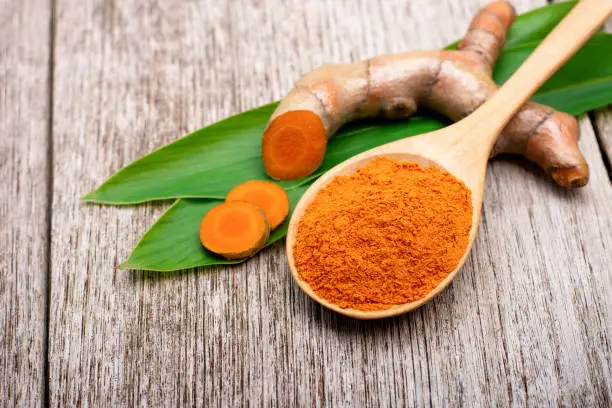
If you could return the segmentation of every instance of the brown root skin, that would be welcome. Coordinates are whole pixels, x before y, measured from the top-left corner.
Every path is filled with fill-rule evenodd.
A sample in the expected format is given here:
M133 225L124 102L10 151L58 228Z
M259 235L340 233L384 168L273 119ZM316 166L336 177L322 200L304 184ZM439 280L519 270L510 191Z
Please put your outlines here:
M203 246L210 251L230 260L244 259L252 256L264 247L270 235L270 228L266 217L263 211L253 204L241 201L234 201L220 204L213 208L203 217L200 227L200 240Z
M348 64L323 66L303 76L275 110L263 135L262 156L266 170L271 177L283 180L298 179L314 172L320 166L325 150L326 142L341 126L356 119L381 116L390 119L403 119L409 117L419 108L427 108L439 112L456 121L470 114L492 95L497 88L490 75L505 40L505 36L515 17L514 9L506 1L497 1L486 6L475 16L465 37L459 45L457 51L436 51L414 52L380 56L364 61ZM546 106L530 102L523 106L502 132L497 141L492 156L502 153L520 154L537 163L562 187L580 187L588 182L589 170L577 144L579 132L575 118Z

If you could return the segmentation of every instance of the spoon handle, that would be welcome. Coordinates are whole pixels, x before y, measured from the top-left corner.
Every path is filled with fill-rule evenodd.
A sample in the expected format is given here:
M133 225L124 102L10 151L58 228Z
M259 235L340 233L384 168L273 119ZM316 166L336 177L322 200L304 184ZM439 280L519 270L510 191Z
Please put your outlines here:
M503 86L486 102L469 117L476 121L475 126L485 126L491 130L491 137L488 143L492 146L498 134L524 102L574 54L598 29L612 12L612 0L581 0L542 42Z

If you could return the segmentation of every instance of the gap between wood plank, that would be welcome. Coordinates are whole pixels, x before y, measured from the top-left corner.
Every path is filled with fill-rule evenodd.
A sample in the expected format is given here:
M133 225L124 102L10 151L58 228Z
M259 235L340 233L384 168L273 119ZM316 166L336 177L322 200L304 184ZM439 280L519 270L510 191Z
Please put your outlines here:
M0 127L2 136L0 146L0 174L0 240L3 250L0 260L0 301L2 305L0 339L0 399L8 406L37 406L43 404L45 384L44 362L45 358L47 265L48 258L47 207L50 186L45 172L49 166L47 162L48 106L48 53L50 13L48 0L27 0L19 2L5 0L0 2Z
M53 210L52 211L54 188L54 169L53 140L54 84L55 48L55 21L56 0L48 0L50 8L49 35L49 51L47 93L48 101L47 142L47 184L48 188L47 201L46 256L47 259L44 318L45 324L45 336L43 340L44 357L43 366L43 374L44 378L43 391L43 396L44 406L50 407L50 388L49 351L50 329L50 311L52 262L51 257L52 222Z
M597 113L594 111L588 111L588 117L594 132L597 143L601 156L603 163L608 175L609 180L612 182L612 165L611 160L606 151L603 139L602 131L599 127L597 123L595 115Z

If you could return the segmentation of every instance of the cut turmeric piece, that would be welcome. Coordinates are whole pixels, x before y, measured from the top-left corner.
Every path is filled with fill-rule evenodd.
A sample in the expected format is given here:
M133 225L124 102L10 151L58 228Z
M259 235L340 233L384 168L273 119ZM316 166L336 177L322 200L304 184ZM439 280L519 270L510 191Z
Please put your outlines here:
M266 171L273 179L288 180L298 179L310 174L320 166L325 154L327 143L327 135L321 119L314 112L303 110L294 110L281 115L272 121L264 133L262 143L262 154Z
M205 248L229 260L243 259L251 256L263 248L269 237L270 231L269 225L266 217L262 210L255 205L244 201L233 201L224 203L212 208L203 218L200 227L200 241Z
M270 229L274 229L280 225L285 219L289 213L290 203L287 194L283 188L273 182L261 180L253 180L238 185L231 190L227 195L226 202L245 201L255 205L261 209L265 214L269 223Z

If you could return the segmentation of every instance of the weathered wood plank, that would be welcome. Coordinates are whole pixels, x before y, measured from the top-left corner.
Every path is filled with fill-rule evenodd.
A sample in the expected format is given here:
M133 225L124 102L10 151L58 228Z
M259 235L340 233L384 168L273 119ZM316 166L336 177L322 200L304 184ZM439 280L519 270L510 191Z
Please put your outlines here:
M590 186L578 192L559 191L534 166L499 160L491 164L480 236L469 262L452 286L432 303L409 315L380 322L354 322L319 307L301 293L290 277L280 244L240 266L164 275L115 271L112 267L125 256L163 208L159 205L117 209L78 204L76 198L131 160L187 132L232 113L281 97L299 75L324 62L344 62L385 52L438 47L460 36L482 1L411 2L393 1L276 2L269 0L246 0L238 2L151 2L58 0L57 60L55 90L54 153L59 170L55 177L53 226L50 361L52 405L87 403L94 405L215 405L219 406L398 405L605 405L611 394L608 300L611 226L610 193L593 135L585 121L582 143L594 173ZM545 2L525 0L516 4L520 11Z
M4 406L37 406L44 401L46 319L45 314L47 294L46 284L48 253L48 159L47 154L48 144L49 94L50 6L48 1L34 0L15 1L0 0L0 255L0 400Z

